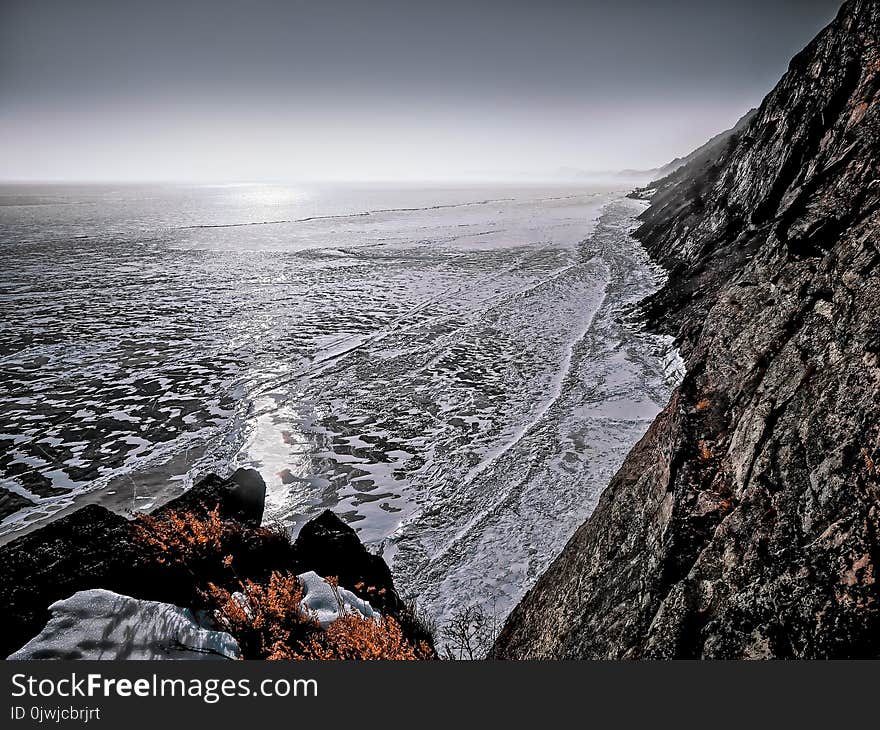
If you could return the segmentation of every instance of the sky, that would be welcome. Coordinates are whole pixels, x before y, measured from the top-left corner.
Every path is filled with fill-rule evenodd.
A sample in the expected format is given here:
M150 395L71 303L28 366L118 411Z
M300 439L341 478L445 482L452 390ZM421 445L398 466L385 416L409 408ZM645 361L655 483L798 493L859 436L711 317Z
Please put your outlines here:
M836 13L840 0L532 0L137 0L0 0L0 180L138 180L211 181L515 179L552 177L565 167L586 170L649 169L685 154L756 106L783 74L790 60Z

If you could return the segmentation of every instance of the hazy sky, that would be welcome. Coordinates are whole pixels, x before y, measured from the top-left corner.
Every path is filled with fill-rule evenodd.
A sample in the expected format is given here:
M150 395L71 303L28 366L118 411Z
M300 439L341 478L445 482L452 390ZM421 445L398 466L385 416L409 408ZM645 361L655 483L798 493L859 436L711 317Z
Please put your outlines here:
M0 177L6 179L131 180L246 180L500 177L549 174L563 166L594 170L653 167L687 152L732 123L774 86L792 57L834 16L840 0L531 0L137 0L0 0Z

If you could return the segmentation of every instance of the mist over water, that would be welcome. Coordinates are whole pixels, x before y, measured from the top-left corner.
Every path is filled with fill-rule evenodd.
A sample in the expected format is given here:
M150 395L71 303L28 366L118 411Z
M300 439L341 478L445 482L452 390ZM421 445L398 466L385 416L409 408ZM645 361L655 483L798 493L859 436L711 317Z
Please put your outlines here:
M246 466L258 469L268 485L266 521L284 523L292 532L325 507L336 510L391 562L403 593L418 592L426 608L440 619L463 604L491 601L506 611L590 510L608 479L667 398L676 375L667 343L639 332L632 307L660 279L628 232L641 205L608 188L476 186L452 188L230 186L6 186L0 197L0 428L3 519L0 534L9 537L51 515L92 500L122 511L141 511L179 493L203 473Z
M345 0L298 1L154 0L148 4L101 0L6 0L0 7L0 139L5 141L0 178L14 180L364 180L557 179L561 168L598 171L654 168L686 153L727 127L760 101L784 71L791 56L833 16L841 0L741 0L737 2L615 0L550 0L540 3L511 0L447 0L443 3Z

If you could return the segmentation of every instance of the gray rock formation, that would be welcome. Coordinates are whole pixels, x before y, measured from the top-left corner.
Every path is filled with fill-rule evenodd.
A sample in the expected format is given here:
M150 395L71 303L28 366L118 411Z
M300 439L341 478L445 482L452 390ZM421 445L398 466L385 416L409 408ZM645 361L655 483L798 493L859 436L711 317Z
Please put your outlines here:
M492 653L501 658L652 658L875 657L880 655L880 606L876 570L880 554L880 212L880 4L873 0L849 0L833 23L791 61L790 69L747 124L707 160L689 164L659 183L638 233L650 253L669 270L669 284L644 304L652 328L676 336L689 372L672 399L609 485L594 513L508 619Z

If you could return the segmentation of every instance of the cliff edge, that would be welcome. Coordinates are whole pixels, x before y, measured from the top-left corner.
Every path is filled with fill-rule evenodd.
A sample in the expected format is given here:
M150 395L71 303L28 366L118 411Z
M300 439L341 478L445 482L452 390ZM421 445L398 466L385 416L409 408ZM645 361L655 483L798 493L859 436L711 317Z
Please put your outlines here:
M872 657L880 656L880 606L876 571L880 553L880 227L880 39L880 4L874 0L849 0L828 27L793 59L786 74L757 111L725 141L657 183L637 234L651 255L670 273L667 286L643 304L651 328L675 336L688 369L684 381L607 488L596 509L508 619L492 651L498 658L769 658Z

